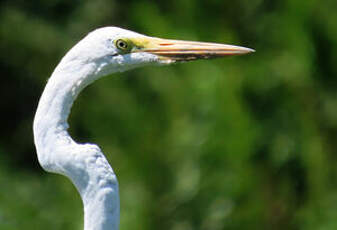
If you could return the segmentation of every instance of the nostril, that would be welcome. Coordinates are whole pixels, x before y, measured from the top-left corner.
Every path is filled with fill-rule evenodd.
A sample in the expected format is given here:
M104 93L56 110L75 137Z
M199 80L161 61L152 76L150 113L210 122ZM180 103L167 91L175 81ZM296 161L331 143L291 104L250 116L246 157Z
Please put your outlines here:
M171 43L161 43L158 45L163 46L169 46L174 44Z

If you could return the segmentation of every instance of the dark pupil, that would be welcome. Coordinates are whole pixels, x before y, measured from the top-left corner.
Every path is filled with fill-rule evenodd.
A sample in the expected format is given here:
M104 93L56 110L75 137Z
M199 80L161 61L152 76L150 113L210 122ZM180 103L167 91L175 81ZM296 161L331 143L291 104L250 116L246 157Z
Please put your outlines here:
M127 45L125 42L121 41L119 41L118 45L120 46L118 47L125 48L127 47Z

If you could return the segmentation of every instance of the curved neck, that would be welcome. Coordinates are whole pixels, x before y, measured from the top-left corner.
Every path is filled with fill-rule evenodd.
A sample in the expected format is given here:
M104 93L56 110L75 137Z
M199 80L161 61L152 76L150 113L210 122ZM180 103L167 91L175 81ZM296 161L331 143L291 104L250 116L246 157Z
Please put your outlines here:
M34 141L36 146L39 163L46 171L61 174L67 177L73 182L80 194L84 205L84 230L117 230L119 227L119 203L118 184L117 179L111 167L98 146L91 144L78 144L71 138L67 131L68 127L67 121L72 104L82 89L98 78L96 72L99 67L95 64L86 64L76 60L61 61L61 62L52 75L47 84L39 102L38 108L34 120Z

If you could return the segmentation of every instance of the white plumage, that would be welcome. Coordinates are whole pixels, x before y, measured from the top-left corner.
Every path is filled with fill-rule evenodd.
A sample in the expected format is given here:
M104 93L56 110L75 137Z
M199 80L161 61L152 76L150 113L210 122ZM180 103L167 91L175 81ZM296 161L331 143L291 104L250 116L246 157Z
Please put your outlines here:
M46 171L61 174L67 177L74 183L82 198L84 209L84 230L115 230L119 228L119 195L117 178L108 162L98 146L93 144L78 144L69 135L67 121L72 104L81 90L94 81L99 78L118 71L123 71L151 63L166 64L178 61L187 61L204 58L219 57L229 55L242 54L254 51L244 47L207 43L203 43L161 39L146 36L130 31L115 27L106 27L91 32L68 52L58 65L49 79L38 105L34 121L34 138L39 162Z

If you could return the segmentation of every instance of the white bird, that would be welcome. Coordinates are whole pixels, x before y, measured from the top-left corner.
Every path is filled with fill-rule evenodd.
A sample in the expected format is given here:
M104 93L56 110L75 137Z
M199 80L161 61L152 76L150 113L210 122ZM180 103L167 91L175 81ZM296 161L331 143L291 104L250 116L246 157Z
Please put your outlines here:
M89 84L102 77L115 72L124 71L149 64L168 64L181 61L186 61L249 53L255 51L251 49L237 46L209 43L162 39L146 36L127 30L115 27L104 27L90 33L67 53L53 72L40 99L34 120L33 130L38 159L40 164L46 171L61 174L69 178L78 190L82 199L84 208L84 230L119 230L120 204L117 178L108 162L98 146L94 144L80 144L75 142L68 133L68 125L67 120L73 103L79 93Z

